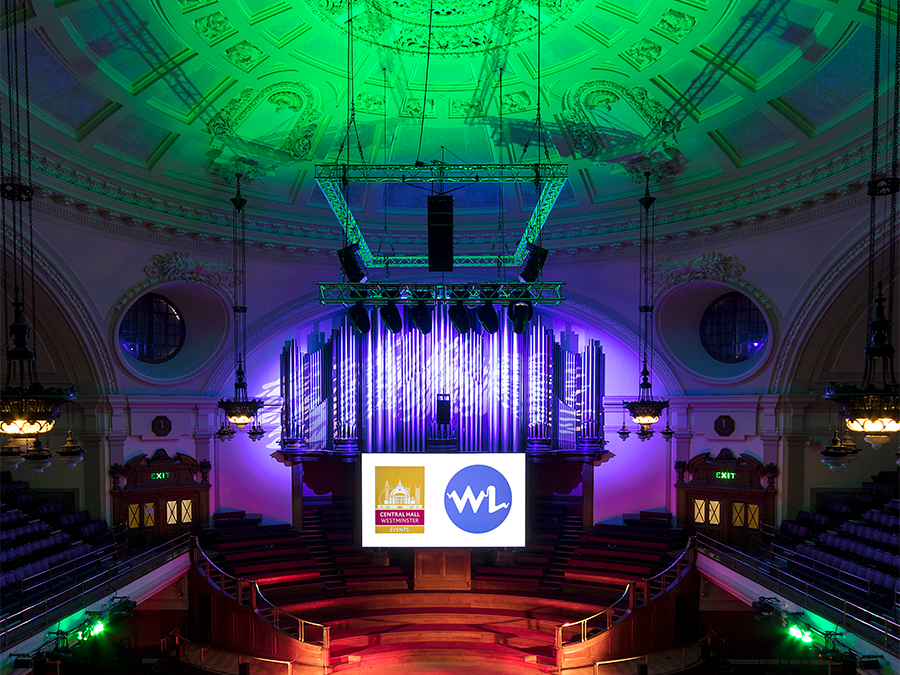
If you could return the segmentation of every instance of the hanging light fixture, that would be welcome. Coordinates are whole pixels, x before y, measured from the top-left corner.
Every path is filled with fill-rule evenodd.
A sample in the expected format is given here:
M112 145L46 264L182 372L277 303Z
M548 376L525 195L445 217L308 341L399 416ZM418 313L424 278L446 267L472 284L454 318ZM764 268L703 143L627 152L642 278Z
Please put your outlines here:
M248 398L245 370L247 339L247 305L246 244L245 240L246 226L244 207L247 202L241 195L240 185L242 174L238 173L236 196L231 199L233 207L232 221L233 227L233 274L234 350L235 370L234 397L230 399L221 399L217 406L224 411L226 418L216 435L221 440L229 440L235 436L236 430L242 430L250 425L249 436L254 442L264 436L264 431L259 423L257 416L259 410L265 403L261 400Z
M641 426L637 436L643 441L651 438L653 434L652 425L659 421L662 412L668 408L668 400L654 400L650 376L653 352L653 328L652 324L654 291L653 273L654 259L654 242L653 237L654 219L651 213L651 209L656 199L649 194L650 172L645 172L645 195L638 200L641 206L639 230L641 238L641 276L642 302L639 308L639 346L641 354L642 368L640 373L639 396L637 401L627 401L622 404L631 413L632 421ZM624 439L628 437L621 432L627 430L624 425L618 434Z
M847 436L841 437L839 430L834 429L831 441L819 451L823 462L833 471L847 467L855 460L859 453L859 449Z
M878 159L880 115L882 0L876 0L872 129L872 153L867 191L870 199L867 322L868 335L862 384L858 386L849 384L831 384L825 391L824 398L837 403L849 430L866 433L865 440L877 449L891 438L887 435L900 431L900 390L894 368L894 348L892 342L892 328L895 304L897 197L900 186L898 175L898 116L900 109L900 69L894 66L893 100L888 106L886 119L892 122L888 137L890 171L879 176ZM881 280L875 285L876 263L876 247L878 224L878 199L887 196L891 198L886 221L888 262L888 293L885 299ZM900 50L900 22L896 22L896 45Z
M4 387L0 393L0 432L18 440L4 446L1 454L7 467L16 465L15 456L24 456L27 442L52 429L63 404L76 400L73 388L45 387L38 380L35 350L28 348L28 330L36 330L35 276L34 272L32 150L31 140L28 59L28 32L26 28L25 3L7 2L5 11L7 80L7 91L0 115L4 121L0 151L0 200L2 204L3 274L5 322L8 326L5 345L7 370ZM26 318L26 301L30 304L30 328Z

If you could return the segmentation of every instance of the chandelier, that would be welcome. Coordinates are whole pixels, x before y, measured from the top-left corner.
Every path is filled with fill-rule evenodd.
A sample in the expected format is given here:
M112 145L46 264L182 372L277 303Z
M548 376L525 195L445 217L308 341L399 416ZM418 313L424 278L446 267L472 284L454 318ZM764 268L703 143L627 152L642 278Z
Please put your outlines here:
M0 457L6 467L14 468L36 449L45 460L52 456L37 437L52 430L64 404L76 400L73 388L44 387L37 376L36 351L28 346L29 331L37 328L34 272L32 152L28 76L28 32L26 28L25 3L7 2L4 16L6 29L7 96L3 97L0 113L4 121L0 162L0 200L2 208L4 322L8 326L5 341L7 375L0 397L0 431L10 438L0 451ZM30 311L30 327L28 320L26 302Z
M643 441L653 437L652 425L660 420L662 412L668 408L668 401L654 399L650 377L653 353L653 316L654 282L653 278L654 256L653 228L655 224L651 209L657 199L649 194L650 172L645 172L645 195L638 200L641 206L639 229L641 240L641 303L639 307L639 348L641 355L642 367L640 372L639 395L637 400L623 402L623 407L628 410L634 423L641 427L636 436ZM623 422L623 428L618 433L624 441L629 433Z
M900 431L900 387L895 376L892 331L895 302L895 271L896 245L898 178L898 114L900 110L900 69L894 68L893 101L888 107L886 120L893 122L888 133L891 169L889 175L878 174L878 134L880 122L879 90L880 86L881 52L882 0L876 0L872 134L872 157L867 192L870 199L867 316L868 337L865 352L863 380L860 386L849 384L832 384L826 388L824 398L837 403L849 430L866 433L865 440L877 449L890 438L888 434ZM876 265L876 244L879 227L878 200L888 196L890 200L886 221L888 262L888 291L885 299L881 280L875 285ZM900 41L900 22L896 22L896 39Z
M235 196L231 200L233 207L232 217L233 271L234 354L235 371L234 397L230 399L221 399L217 405L224 413L226 418L216 433L217 437L223 441L233 439L237 430L244 430L249 424L248 436L254 441L260 440L265 433L258 421L258 411L265 403L261 400L248 398L245 370L247 335L247 312L246 243L245 239L246 223L244 208L247 202L241 195L240 185L242 174L238 173L236 177L237 187Z

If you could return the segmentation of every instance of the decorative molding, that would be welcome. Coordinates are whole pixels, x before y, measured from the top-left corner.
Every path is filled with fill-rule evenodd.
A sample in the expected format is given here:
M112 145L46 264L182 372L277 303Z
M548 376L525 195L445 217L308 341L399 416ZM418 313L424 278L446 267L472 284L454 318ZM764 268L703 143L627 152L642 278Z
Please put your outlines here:
M592 80L572 89L564 95L561 119L573 145L573 150L584 158L601 161L600 156L606 153L617 153L613 160L619 160L621 156L634 153L632 146L640 143L642 151L646 149L646 139L636 137L620 147L608 147L603 134L592 122L590 115L593 110L598 109L611 113L613 105L622 101L628 104L650 128L648 136L653 138L655 144L664 148L676 145L675 133L681 129L681 122L658 100L650 96L644 87L629 88L609 80Z
M195 260L186 254L177 251L164 254L156 254L151 257L150 262L143 270L147 277L157 283L177 281L188 281L196 283L202 283L215 287L232 287L236 284L232 263L223 261L213 262ZM238 285L242 281L237 279Z
M543 34L571 16L584 0L556 0L538 8L537 0L497 0L490 4L477 0L462 0L437 7L431 12L428 3L373 0L354 7L353 38L373 45L380 51L424 55L428 53L433 58L451 58L512 48L535 38L539 28ZM347 33L348 0L317 0L306 3L322 20L336 30ZM541 19L540 25L533 18L539 14Z
M654 283L662 289L670 288L683 283L702 281L732 281L743 275L746 270L745 266L738 261L737 257L715 252L708 252L697 258L679 261L664 259L658 261L653 269Z

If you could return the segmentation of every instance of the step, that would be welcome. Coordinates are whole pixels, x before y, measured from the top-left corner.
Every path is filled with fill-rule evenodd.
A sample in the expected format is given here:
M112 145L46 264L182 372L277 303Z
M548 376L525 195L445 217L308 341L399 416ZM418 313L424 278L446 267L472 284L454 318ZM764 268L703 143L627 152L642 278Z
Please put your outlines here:
M379 625L376 630L361 629L354 631L331 632L332 653L339 653L362 648L376 644L380 646L401 643L430 642L484 644L496 644L517 649L550 646L554 643L555 635L551 633L541 633L525 629L512 631L505 626L496 626L487 630L482 626L456 625L449 627L441 627L425 624L411 625Z

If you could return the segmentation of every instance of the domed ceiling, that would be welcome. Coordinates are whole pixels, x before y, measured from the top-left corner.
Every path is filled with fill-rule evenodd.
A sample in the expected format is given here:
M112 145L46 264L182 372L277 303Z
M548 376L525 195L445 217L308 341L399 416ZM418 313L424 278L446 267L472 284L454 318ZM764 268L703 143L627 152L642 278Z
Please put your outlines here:
M268 249L339 243L342 229L315 179L316 164L563 164L569 176L544 227L545 246L585 246L633 235L644 171L650 172L664 231L684 233L697 218L714 218L734 228L757 211L819 198L848 167L864 170L872 84L873 2L863 0L423 0L35 0L28 28L38 181L47 183L41 198L80 203L100 221L205 237L223 232L236 172L241 172L254 237ZM485 180L455 189L457 238L460 249L487 252L500 235L515 243L536 206L536 189L530 182L500 184ZM420 250L425 241L424 209L430 184L350 182L345 196L370 245Z

